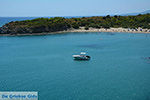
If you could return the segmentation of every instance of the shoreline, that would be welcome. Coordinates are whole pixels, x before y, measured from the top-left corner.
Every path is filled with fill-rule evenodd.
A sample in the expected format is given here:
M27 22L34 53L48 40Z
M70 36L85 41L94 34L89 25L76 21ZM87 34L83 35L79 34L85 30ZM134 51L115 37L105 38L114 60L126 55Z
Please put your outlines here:
M26 36L41 35L46 35L59 34L63 33L76 32L116 32L119 33L117 32L122 33L137 33L150 34L150 29L142 29L140 28L136 29L122 28L109 28L111 29L99 28L100 29L96 28L90 28L87 30L85 30L85 27L81 27L78 29L69 29L64 31L50 32L46 33L48 32L38 33L29 33L21 34L23 33L11 34L0 34L0 36Z

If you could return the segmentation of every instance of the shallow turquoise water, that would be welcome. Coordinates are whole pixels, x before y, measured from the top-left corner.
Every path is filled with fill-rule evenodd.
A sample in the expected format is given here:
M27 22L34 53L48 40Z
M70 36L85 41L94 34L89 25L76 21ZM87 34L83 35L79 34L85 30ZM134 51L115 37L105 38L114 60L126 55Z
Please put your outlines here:
M150 100L150 59L146 59L150 56L150 34L140 34L118 33L71 33L69 34L48 35L42 36L24 36L4 37L0 37L0 91L38 91L39 95L39 100ZM81 51L85 51L93 58L89 61L74 61L71 55L80 53Z

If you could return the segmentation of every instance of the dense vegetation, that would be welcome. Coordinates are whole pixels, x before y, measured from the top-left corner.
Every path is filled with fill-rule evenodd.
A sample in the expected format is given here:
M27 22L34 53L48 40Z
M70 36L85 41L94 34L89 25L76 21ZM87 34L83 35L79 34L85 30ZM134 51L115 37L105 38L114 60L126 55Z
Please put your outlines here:
M13 34L20 33L36 33L49 32L53 32L66 30L70 28L78 29L80 27L84 26L87 31L90 28L88 27L99 28L108 28L112 27L119 28L117 27L130 28L135 28L133 29L140 27L145 29L146 28L150 29L150 14L146 14L142 15L140 14L136 16L120 16L114 15L116 16L110 16L108 15L103 17L101 16L88 17L76 18L65 18L61 17L49 18L39 18L31 20L19 21L11 22L7 24L0 28L0 33L9 33Z

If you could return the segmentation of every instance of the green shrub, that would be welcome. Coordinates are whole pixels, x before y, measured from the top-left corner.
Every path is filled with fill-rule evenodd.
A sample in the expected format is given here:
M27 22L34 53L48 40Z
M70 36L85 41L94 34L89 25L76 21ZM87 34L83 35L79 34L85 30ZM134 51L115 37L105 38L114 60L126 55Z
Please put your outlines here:
M85 30L89 30L89 26L85 26Z

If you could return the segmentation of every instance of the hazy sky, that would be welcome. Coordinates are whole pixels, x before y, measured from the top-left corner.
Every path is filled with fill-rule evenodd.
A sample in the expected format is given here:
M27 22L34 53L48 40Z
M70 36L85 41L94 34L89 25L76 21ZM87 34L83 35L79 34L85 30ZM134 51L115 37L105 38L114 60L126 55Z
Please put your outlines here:
M146 10L150 10L150 0L0 0L0 16L41 16L84 16L99 15L116 14L120 14L137 12L141 12Z

